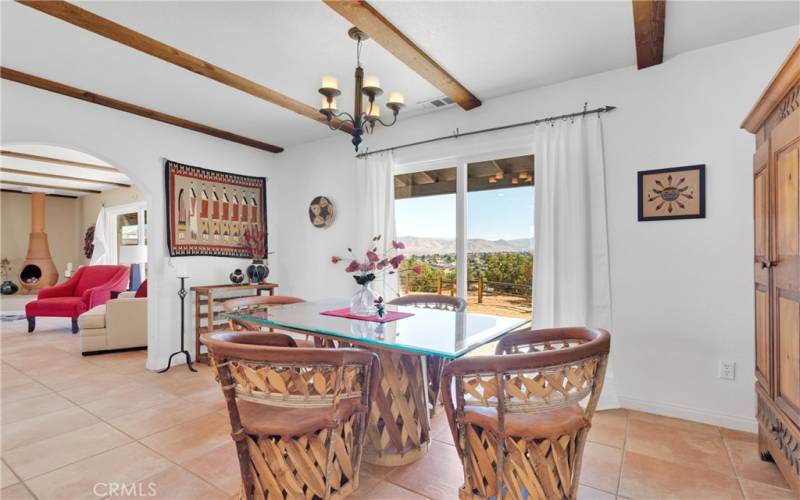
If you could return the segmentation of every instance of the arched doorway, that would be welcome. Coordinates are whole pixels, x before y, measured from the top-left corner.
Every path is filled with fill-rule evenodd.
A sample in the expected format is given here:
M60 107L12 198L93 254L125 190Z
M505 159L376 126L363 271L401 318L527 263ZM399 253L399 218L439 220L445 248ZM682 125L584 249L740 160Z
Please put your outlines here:
M2 206L2 255L4 259L4 279L15 282L16 293L2 296L2 314L25 314L28 303L36 300L43 289L67 283L77 283L76 290L82 292L90 268L101 265L125 266L139 277L147 274L147 201L144 192L117 166L96 156L68 147L30 143L2 144L3 166L0 179ZM140 280L124 282L126 290L115 290L106 297L92 296L88 309L76 322L60 318L55 306L46 311L36 310L36 320L28 323L34 334L47 333L43 338L60 334L69 335L69 330L82 330L74 337L72 349L68 340L61 338L57 345L85 354L146 347L148 343L148 298L142 291L136 298ZM118 326L114 324L117 316L126 320Z

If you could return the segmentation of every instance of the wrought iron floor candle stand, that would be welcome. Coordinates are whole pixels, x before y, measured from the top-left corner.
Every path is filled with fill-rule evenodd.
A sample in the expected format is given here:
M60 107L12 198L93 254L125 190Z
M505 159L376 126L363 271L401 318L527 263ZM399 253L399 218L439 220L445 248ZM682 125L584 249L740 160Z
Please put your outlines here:
M171 354L169 358L167 367L159 371L160 374L170 370L172 358L180 354L184 354L186 358L186 363L191 371L198 372L193 367L190 353L185 348L185 297L187 296L187 292L185 288L185 280L188 279L184 276L179 276L181 285L178 293L181 303L180 341L180 350Z

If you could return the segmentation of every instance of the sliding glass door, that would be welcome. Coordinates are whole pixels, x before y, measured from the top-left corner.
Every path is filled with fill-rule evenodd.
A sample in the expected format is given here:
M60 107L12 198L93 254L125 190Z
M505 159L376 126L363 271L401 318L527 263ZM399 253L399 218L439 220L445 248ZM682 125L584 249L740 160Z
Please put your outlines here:
M534 168L531 154L512 157L471 161L458 161L456 167L412 169L408 172L399 172L395 177L397 236L405 242L407 259L402 269L400 284L400 294L433 293L459 296L467 300L469 310L482 313L530 318L533 268L533 236ZM419 275L412 272L414 265L420 265L421 271Z
M534 214L533 171L533 156L516 157L478 162L468 164L467 209L467 298L469 311L508 316L530 317L533 268L533 218Z
M457 208L456 189L457 167L424 170L395 176L395 210L397 238L407 246L403 253L407 256L400 269L399 290L400 295L419 293L434 293L455 295L457 286L456 251L456 218ZM421 269L419 275L412 270L417 266Z

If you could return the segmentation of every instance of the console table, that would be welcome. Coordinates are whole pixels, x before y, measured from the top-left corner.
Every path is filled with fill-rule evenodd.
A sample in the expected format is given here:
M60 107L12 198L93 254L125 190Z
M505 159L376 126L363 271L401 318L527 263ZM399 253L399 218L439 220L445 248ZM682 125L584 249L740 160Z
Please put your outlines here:
M208 363L208 354L200 352L200 336L208 332L229 329L228 321L218 316L223 311L221 303L232 298L251 296L255 291L255 295L262 295L265 291L270 295L274 295L274 291L279 285L272 283L262 283L258 284L233 284L194 286L190 288L194 295L194 304L195 318L194 322L195 332L195 361Z

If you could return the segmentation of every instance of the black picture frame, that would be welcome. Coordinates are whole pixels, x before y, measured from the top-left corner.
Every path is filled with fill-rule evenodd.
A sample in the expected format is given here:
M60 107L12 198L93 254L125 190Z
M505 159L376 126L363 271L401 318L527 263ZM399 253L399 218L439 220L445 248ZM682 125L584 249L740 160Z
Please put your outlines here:
M706 218L706 164L693 165L641 171L637 171L638 217L638 221L652 221L675 220ZM699 210L697 214L646 216L644 214L644 208L645 196L643 183L645 176L656 174L663 174L681 172L687 171L698 171L698 187L697 191Z

